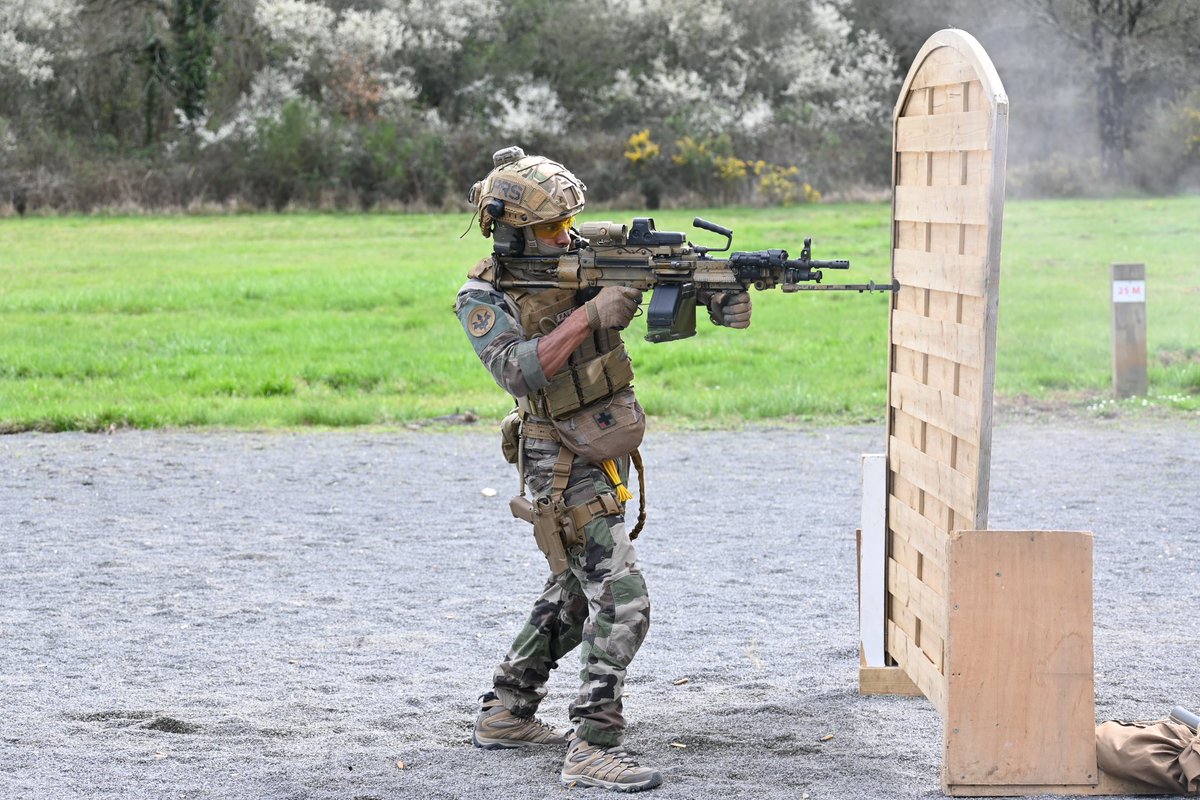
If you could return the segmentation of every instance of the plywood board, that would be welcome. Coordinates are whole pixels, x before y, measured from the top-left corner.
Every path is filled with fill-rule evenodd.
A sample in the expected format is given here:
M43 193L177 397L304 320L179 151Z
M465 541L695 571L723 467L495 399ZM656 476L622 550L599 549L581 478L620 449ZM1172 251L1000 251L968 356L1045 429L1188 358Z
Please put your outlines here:
M904 671L898 667L861 667L859 677L859 692L863 695L882 695L923 696L920 688L916 686Z
M886 454L864 454L862 458L862 485L861 524L859 546L860 592L859 596L860 638L865 666L882 668L886 666L884 625L886 620L885 601L886 537Z
M1041 531L962 531L950 540L948 581L947 698L945 718L944 779L948 785L1018 785L1092 784L1097 781L1092 624L1092 534L1083 532Z
M947 639L946 589L948 541L955 530L986 528L1003 196L1008 113L1008 98L987 54L968 33L949 29L933 35L916 56L894 111L892 274L902 287L893 298L890 320L888 442L888 654L942 711L946 702L944 646Z

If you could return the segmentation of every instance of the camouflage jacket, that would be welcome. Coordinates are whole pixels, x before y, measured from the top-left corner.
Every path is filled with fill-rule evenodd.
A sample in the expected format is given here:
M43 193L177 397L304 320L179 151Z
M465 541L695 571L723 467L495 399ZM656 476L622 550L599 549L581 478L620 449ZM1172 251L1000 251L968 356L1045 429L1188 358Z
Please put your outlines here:
M477 354L498 385L514 397L523 397L544 387L550 383L541 368L537 353L538 342L536 337L527 339L519 323L519 313L514 303L488 282L471 278L458 292L455 311Z
M470 278L458 292L455 311L477 354L499 386L516 398L526 398L526 408L533 416L562 418L561 414L607 397L628 386L633 376L627 352L618 331L598 331L583 340L556 375L545 376L537 354L538 340L583 304L574 290L550 289L510 293L502 292L490 282L489 258L470 271Z

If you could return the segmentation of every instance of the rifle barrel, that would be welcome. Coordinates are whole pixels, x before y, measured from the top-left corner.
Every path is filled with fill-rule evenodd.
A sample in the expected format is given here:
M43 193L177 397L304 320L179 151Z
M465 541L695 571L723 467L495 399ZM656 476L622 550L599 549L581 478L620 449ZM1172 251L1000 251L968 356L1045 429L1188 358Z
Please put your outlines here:
M886 284L877 284L873 280L866 284L838 284L804 283L791 286L784 291L855 291L862 293L887 292L898 292L901 286L897 280Z

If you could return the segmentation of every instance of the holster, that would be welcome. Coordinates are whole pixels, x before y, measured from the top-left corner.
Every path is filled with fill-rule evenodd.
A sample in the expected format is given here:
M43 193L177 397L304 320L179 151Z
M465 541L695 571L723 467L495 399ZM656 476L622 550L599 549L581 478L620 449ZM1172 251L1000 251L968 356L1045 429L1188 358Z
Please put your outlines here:
M522 495L510 499L510 508L514 517L524 520L533 524L535 539L539 548L546 558L553 574L558 575L570 568L559 523L560 515L549 497L539 498L535 504Z
M550 497L539 498L532 502L522 495L510 499L510 509L514 517L533 523L535 539L540 550L545 556L552 571L556 575L566 571L569 567L568 551L584 545L586 541L585 527L595 519L624 513L621 505L612 494L602 494L576 506L566 506L560 501L556 502Z
M585 544L586 540L585 528L592 520L605 516L623 514L623 509L616 497L610 494L600 494L581 504L567 507L562 499L573 459L572 452L563 446L554 468L554 476L550 495L531 501L524 496L524 482L522 478L522 494L510 499L510 509L514 517L530 522L534 528L535 541L545 557L553 574L558 575L569 569L568 552Z

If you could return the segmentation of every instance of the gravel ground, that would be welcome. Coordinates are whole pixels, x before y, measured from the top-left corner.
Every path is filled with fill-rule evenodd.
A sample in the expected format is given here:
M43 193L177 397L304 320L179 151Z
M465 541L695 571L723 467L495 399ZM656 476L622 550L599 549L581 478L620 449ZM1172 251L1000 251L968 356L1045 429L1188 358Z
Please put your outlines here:
M416 432L27 434L0 437L0 693L0 798L540 798L579 795L557 784L558 753L478 752L467 743L477 700L543 579L544 562L506 506L516 482L490 431L433 434ZM859 513L859 453L882 450L882 429L873 427L652 433L647 442L651 517L638 549L654 603L651 633L629 672L627 706L629 748L665 774L656 798L938 797L941 738L937 713L921 698L860 698L856 693L857 644L854 535ZM1095 531L1097 709L1100 717L1157 718L1176 702L1200 707L1196 593L1200 528L1200 424L1186 420L1012 421L996 424L990 527ZM572 661L553 679L543 718L563 724L577 669Z

